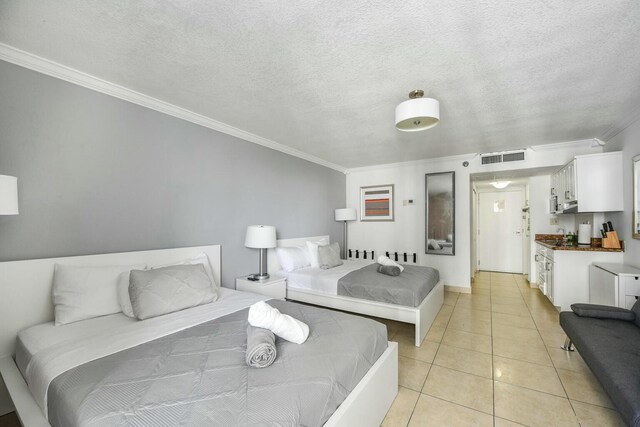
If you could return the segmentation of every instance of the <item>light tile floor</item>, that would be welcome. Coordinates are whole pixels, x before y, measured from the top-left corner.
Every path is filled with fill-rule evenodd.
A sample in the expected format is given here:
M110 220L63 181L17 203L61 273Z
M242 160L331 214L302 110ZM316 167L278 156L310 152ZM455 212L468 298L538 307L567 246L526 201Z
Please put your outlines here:
M399 343L399 393L383 423L383 427L448 426L596 426L600 427L624 425L608 397L577 352L569 353L559 349L566 337L558 323L558 312L537 289L530 288L523 276L503 273L479 272L472 288L472 294L445 293L445 302L421 347L413 346L413 325L381 320L388 325L389 339Z

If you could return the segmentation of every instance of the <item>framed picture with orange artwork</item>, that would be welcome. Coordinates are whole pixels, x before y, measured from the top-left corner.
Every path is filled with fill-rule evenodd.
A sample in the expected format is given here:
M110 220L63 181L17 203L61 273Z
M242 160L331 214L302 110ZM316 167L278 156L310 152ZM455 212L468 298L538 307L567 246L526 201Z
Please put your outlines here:
M394 184L382 185L361 187L360 192L361 203L360 216L360 221L394 221Z

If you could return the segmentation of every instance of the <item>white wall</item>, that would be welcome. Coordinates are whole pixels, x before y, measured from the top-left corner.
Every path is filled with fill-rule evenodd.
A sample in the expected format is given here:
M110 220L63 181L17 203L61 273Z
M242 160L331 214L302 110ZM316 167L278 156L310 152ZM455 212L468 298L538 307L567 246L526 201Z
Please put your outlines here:
M636 240L632 239L632 220L633 196L632 158L640 153L640 119L610 140L605 147L605 151L623 151L623 178L624 212L607 214L607 220L612 221L618 232L621 239L625 240L625 249L624 262L627 264L640 267L640 240Z
M346 198L347 206L360 210L359 195L361 186L395 184L395 222L365 222L355 221L349 224L349 247L355 249L374 250L379 253L386 251L413 252L418 253L418 264L438 268L445 283L451 286L470 287L471 243L471 192L470 178L471 174L534 168L550 166L561 166L569 161L574 155L601 152L600 148L592 147L587 143L558 146L554 149L534 151L527 150L526 161L482 166L479 157L473 154L461 156L372 167L358 168L348 171L346 180L347 188ZM425 254L424 234L425 230L425 173L456 171L455 187L455 256L429 255ZM403 199L415 199L414 206L402 206ZM462 164L466 159L471 164L466 168ZM548 192L548 185L541 191Z

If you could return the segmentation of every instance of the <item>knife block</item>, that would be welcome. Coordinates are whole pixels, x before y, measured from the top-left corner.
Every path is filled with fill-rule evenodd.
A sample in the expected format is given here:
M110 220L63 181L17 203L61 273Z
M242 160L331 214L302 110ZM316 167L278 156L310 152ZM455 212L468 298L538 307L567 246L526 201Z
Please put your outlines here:
M619 239L616 231L606 232L606 238L602 238L602 248L620 249L621 247Z

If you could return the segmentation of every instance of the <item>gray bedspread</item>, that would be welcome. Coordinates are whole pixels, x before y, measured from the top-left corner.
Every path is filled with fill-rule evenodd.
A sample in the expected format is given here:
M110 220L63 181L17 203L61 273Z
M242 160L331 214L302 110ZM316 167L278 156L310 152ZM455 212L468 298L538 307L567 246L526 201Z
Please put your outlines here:
M379 264L375 263L353 271L338 280L337 294L340 295L404 306L417 307L437 284L439 280L439 272L435 268L409 265L404 265L404 270L399 276L393 277L376 272Z
M371 320L343 313L272 299L269 304L309 325L311 334L305 344L297 345L277 338L277 359L272 366L261 369L250 368L245 364L246 334L248 308L185 330L79 366L59 376L51 383L48 393L49 420L52 426L63 427L82 426L230 426L240 425L320 426L329 418L387 347L386 326Z

